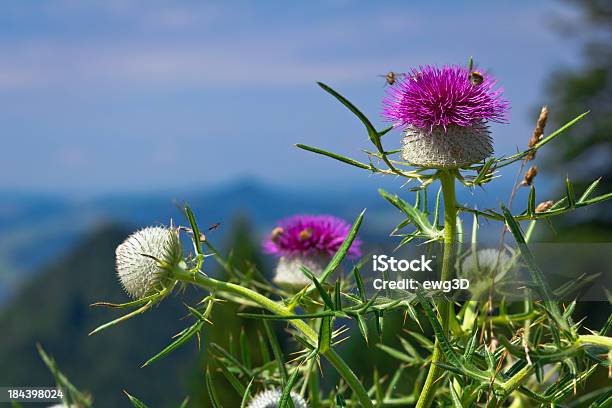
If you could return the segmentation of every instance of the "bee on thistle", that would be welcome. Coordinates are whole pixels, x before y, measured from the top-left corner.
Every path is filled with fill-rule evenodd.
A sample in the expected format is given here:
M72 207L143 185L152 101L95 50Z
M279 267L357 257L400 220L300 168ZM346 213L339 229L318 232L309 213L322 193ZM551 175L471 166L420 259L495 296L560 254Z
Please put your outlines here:
M478 71L472 71L469 75L469 79L472 85L475 86L481 85L484 81L484 76Z

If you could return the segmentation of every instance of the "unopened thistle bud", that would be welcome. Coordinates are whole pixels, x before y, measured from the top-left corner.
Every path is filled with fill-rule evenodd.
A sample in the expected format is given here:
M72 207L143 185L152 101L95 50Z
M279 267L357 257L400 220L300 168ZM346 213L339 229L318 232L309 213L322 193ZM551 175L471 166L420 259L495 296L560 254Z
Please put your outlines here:
M528 147L532 148L542 139L544 131L547 121L549 112L547 106L543 106L537 121L536 126L532 135L528 143ZM536 152L532 151L526 158L527 161L531 161L535 158Z
M312 283L301 270L301 266L305 267L316 276L320 275L346 238L350 229L350 225L344 221L333 216L325 215L312 216L308 215L299 215L279 221L279 224L265 240L263 244L264 251L277 256L279 260L273 281L281 286L289 288L299 288ZM355 238L348 252L349 257L357 257L361 255L360 246L361 242Z
M395 126L405 129L402 150L402 158L412 165L427 168L459 168L478 162L490 156L493 152L492 140L487 125L488 121L505 123L507 119L508 103L501 98L502 90L494 89L496 82L490 76L477 71L477 75L464 68L456 66L426 66L417 68L406 74L392 86L388 88L387 96L383 101L383 116Z
M533 183L534 178L538 175L538 170L537 166L531 166L525 173L521 185L526 186L531 186Z
M116 267L119 278L127 294L136 299L140 299L154 293L172 282L169 276L169 269L178 265L181 261L183 252L176 230L164 227L149 227L138 231L129 236L116 250Z
M535 209L535 213L542 213L546 212L554 205L553 201L548 200L550 201L546 201L539 203Z
M247 408L278 408L282 395L282 391L278 389L272 389L260 393L255 396L250 402ZM295 408L308 408L306 401L299 395L291 391L290 396L292 401Z

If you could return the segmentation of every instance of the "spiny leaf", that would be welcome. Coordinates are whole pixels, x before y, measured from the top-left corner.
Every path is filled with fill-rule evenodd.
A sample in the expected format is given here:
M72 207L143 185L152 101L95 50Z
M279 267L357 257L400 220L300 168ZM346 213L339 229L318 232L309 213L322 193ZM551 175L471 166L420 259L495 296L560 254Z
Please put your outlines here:
M333 96L350 110L354 114L356 115L366 128L369 137L372 142L377 148L381 153L383 150L380 140L380 135L366 116L349 101L344 97L330 87L324 84L325 83L318 82L318 85L327 92Z
M215 343L210 343L209 346L210 350L218 354L222 357L226 359L233 365L241 371L248 377L252 377L252 373L250 369L242 364L242 363L226 350L217 344Z
M243 397L242 399L240 408L246 408L250 395L250 391L252 387L254 381L254 377L249 383L244 393L243 392Z
M214 408L222 408L222 406L219 401L218 397L216 393L216 388L213 382L212 377L208 368L206 369L205 380L206 386L210 401Z
M250 369L251 367L251 360L250 351L249 349L247 337L243 327L241 330L240 337L240 346L242 361L245 366Z
M302 144L296 144L295 146L301 149L305 150L328 157L362 169L370 170L374 171L374 169L369 165L360 162L351 158L346 157L335 153L330 152L317 148Z
M368 332L367 323L364 317L363 316L359 314L355 316L357 321L360 332L366 342L367 344L368 342Z
M585 190L577 202L581 203L589 198L589 197L599 184L601 180L601 178L599 178L591 183Z
M464 408L458 395L453 385L452 380L449 379L449 384L448 386L450 391L453 404L454 408Z
M202 255L202 249L200 237L200 232L194 215L191 209L188 205L185 205L185 212L189 221L190 225L193 235L192 239L193 239L194 246L196 250L197 254Z
M334 297L334 306L335 306L334 310L340 311L342 310L341 291L340 284L340 280L337 280L335 284Z
M344 317L347 315L344 313L339 313L330 310L316 313L308 314L282 315L277 315L261 313L237 313L238 316L248 318L263 320L283 320L306 319L315 319L325 317Z
M532 185L531 186L528 199L528 207L527 211L529 215L535 214L536 203L535 202L536 197L535 192L535 187L536 186Z
M416 360L412 357L400 351L386 345L379 343L380 344L376 344L376 347L380 349L396 359L397 360L402 361L409 364L414 364Z
M280 408L289 408L293 406L291 395L291 391L297 380L299 372L299 367L300 366L296 367L283 388L283 391L280 398L278 406Z
M563 318L558 305L553 301L550 288L527 245L522 232L520 226L506 207L502 205L502 209L506 222L518 245L519 250L527 266L529 271L537 286L538 291L544 302L547 309L550 313L552 319L562 330L569 331L568 323Z
M574 207L576 203L575 199L574 190L569 178L570 177L566 177L566 181L565 184L566 188L567 206L568 208L572 208Z
M358 290L360 298L364 303L366 300L366 294L364 285L362 277L360 273L359 268L355 267L353 269L353 273Z
M392 195L388 193L383 189L379 189L379 194L385 199L405 214L406 214L418 230L423 234L430 238L437 238L439 235L439 231L431 224L427 218L427 216L416 207L411 205L396 195Z
M319 281L316 276L315 276L306 268L302 265L301 269L313 282L316 289L321 297L327 308L334 310L334 304L331 298L327 292L323 287Z
M236 376L236 375L231 372L226 364L218 364L218 365L222 372L225 377L239 395L243 395L245 392L245 388L243 384L241 382Z
M318 346L319 353L323 354L327 352L327 351L331 349L332 336L333 328L333 321L331 317L324 317L321 322L319 333Z
M263 364L266 364L271 361L271 357L269 353L269 350L261 332L262 331L257 330L258 337L258 341L260 350L260 354L262 361Z
M135 397L131 395L126 391L124 390L123 392L125 393L129 400L132 405L136 408L148 408L144 403Z
M264 320L263 323L267 338L271 346L275 360L276 360L279 367L279 371L284 381L287 382L288 376L284 363L284 359L282 351L277 339L272 330L270 323Z
M200 320L188 328L182 331L178 338L171 343L167 346L160 352L145 362L142 366L143 367L147 366L159 359L164 357L186 342L192 337L198 333L199 333L205 321Z
M417 294L419 301L425 312L426 316L430 322L434 331L436 337L447 360L452 364L456 366L462 366L462 364L449 342L440 323L434 313L428 300L427 301L419 290Z

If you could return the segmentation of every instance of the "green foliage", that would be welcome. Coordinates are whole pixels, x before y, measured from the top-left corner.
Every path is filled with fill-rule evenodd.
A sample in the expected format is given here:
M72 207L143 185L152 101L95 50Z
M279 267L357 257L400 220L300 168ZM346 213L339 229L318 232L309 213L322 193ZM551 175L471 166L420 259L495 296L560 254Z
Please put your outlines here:
M595 173L602 176L600 187L605 191L612 191L612 163L609 159L610 153L610 135L612 131L612 102L609 97L612 90L612 82L610 75L612 71L612 54L610 45L612 41L612 14L609 0L569 0L580 17L574 22L565 21L563 26L567 31L563 35L567 36L579 34L579 38L583 40L583 55L579 65L574 68L560 68L550 76L547 88L551 109L551 121L556 124L560 124L575 116L586 107L590 110L589 120L578 127L568 130L563 138L552 146L551 154L544 158L546 167L552 170L565 172L569 168L576 175L574 184L580 189L584 189L590 182L590 175ZM593 208L585 216L559 220L555 223L557 239L566 240L610 241L612 237L612 221L610 204Z
M495 158L460 169L407 169L408 164L394 158L398 151L386 150L381 140L390 129L378 131L367 117L349 100L325 84L319 86L350 110L364 126L375 152L365 151L369 165L304 144L297 147L373 172L401 177L413 183L414 205L398 195L379 190L382 198L399 210L402 218L390 235L401 238L399 246L413 242L434 247L444 243L440 277L453 277L455 265L477 246L479 219L498 222L504 239L506 227L518 247L510 262L524 261L532 280L525 285L533 288L543 301L535 302L527 295L523 303L509 304L505 300L482 302L471 300L457 304L437 293L418 292L392 296L388 290L368 294L359 262L351 265L345 258L364 221L364 210L356 218L346 238L320 275L301 267L312 283L295 292L272 285L261 271L247 224L237 224L230 251L219 252L208 238L202 235L190 207L184 208L188 225L179 228L193 244L193 250L179 266L168 270L168 278L177 282L165 291L139 302L101 305L135 310L95 331L112 327L111 333L136 322L118 326L129 317L146 312L142 317L161 313L150 309L153 304L171 302L170 294L193 285L207 292L190 298L181 291L182 306L174 312L187 316L174 339L148 348L144 367L161 369L168 358L180 358L188 344L196 344L203 354L196 375L198 387L192 398L193 404L216 406L246 406L255 393L272 388L280 391L279 407L292 407L291 392L309 397L313 407L431 406L432 400L445 407L484 407L557 405L578 403L602 407L611 402L609 388L592 386L587 394L577 392L600 373L609 369L612 358L612 338L607 337L612 315L601 329L588 334L586 326L572 319L575 303L563 305L556 301L555 294L568 293L590 279L586 277L571 286L553 288L546 282L530 250L529 240L537 223L612 199L612 193L595 194L602 184L598 179L581 190L566 177L564 194L551 206L543 211L536 206L536 188L532 187L523 212L514 214L503 204L499 209L479 209L456 204L455 180L468 188L485 187L500 175L500 170L518 162L523 167L537 151L569 131L587 115L580 114L527 149L509 157ZM473 217L472 246L465 249L455 244L464 242L463 224L459 215ZM392 362L394 368L385 372L369 362L365 347ZM438 181L442 185L430 214L429 188ZM359 357L345 362L346 339ZM130 334L132 344L145 337L147 328ZM277 329L284 329L292 341L288 345L279 340ZM397 317L403 315L410 330L398 331ZM145 407L143 402L126 393L133 407ZM215 276L212 259L220 266L222 273ZM530 221L525 233L520 223ZM355 330L362 336L349 336ZM442 210L444 225L439 224ZM388 327L395 328L391 337Z

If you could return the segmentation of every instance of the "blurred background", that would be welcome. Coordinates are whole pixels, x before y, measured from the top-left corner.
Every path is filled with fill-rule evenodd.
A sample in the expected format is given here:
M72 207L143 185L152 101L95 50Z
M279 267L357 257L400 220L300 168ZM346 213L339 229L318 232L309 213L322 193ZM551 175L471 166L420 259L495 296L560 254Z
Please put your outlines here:
M510 124L492 126L497 156L525 149L542 104L550 108L548 132L588 109L592 113L537 157L539 197L554 200L567 174L579 185L603 176L601 191L611 191L612 157L611 40L612 6L607 0L516 2L427 2L417 6L399 2L315 1L289 5L283 2L101 1L52 0L45 2L3 2L0 6L0 123L3 135L0 174L0 385L48 385L53 380L36 354L35 343L40 342L78 386L93 393L97 406L127 406L123 388L155 407L174 407L186 395L192 395L193 406L206 406L202 375L206 357L191 343L158 365L140 370L141 363L169 343L170 336L184 327L181 299L171 299L156 310L90 339L87 332L110 317L110 312L88 308L94 300L126 301L114 276L114 248L134 227L184 221L177 207L188 201L203 226L221 223L207 237L225 251L234 246L236 259L254 263L266 271L271 261L260 254L260 241L278 218L296 213L331 213L352 221L363 207L368 209L362 230L363 240L380 245L400 218L377 194L378 187L411 197L401 180L378 177L293 147L298 142L364 160L362 149L371 147L359 121L315 84L320 80L340 91L380 126L380 103L388 70L401 72L420 64L465 64L472 55L479 68L495 75L512 105ZM612 241L612 208L605 204L573 214L539 232L539 240ZM459 200L483 207L496 207L508 198L518 169L512 167L485 191L462 192ZM227 342L228 335L255 323L236 319L230 306L218 308L226 327L207 328L205 341ZM365 371L383 358L374 351L354 363ZM388 149L398 148L401 135L391 132L384 140ZM514 205L521 210L525 191L520 191ZM366 347L356 341L343 347Z

